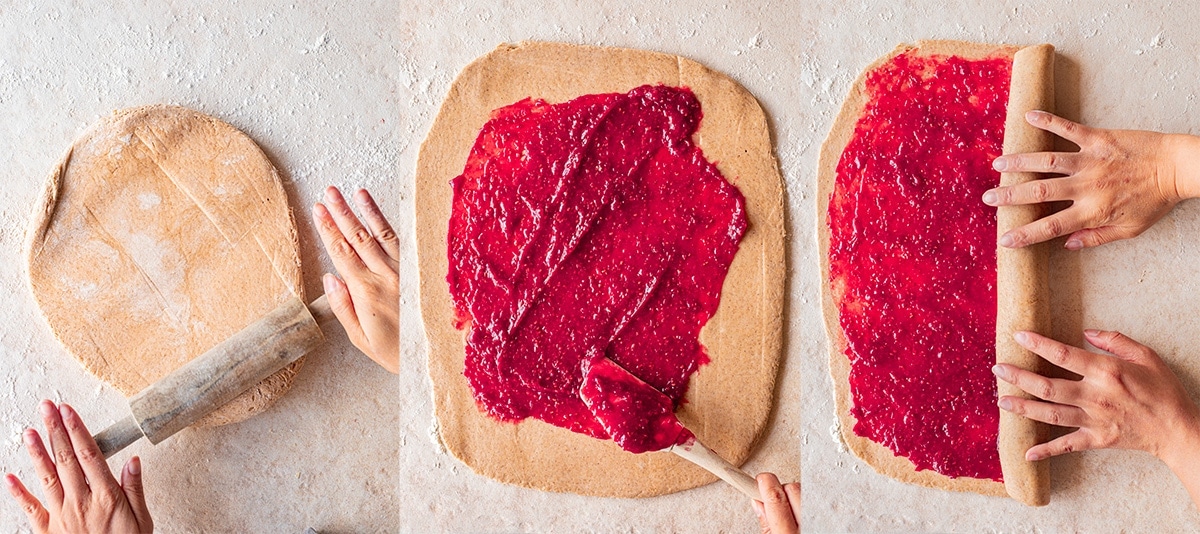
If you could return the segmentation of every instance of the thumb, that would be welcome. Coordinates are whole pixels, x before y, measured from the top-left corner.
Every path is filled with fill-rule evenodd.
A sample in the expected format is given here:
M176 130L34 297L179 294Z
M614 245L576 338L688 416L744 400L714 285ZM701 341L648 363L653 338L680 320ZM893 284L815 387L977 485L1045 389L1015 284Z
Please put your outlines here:
M332 310L346 332L348 337L354 345L361 348L366 345L359 343L365 340L365 336L351 298L349 290L345 283L333 274L327 273L322 278L324 289Z
M1112 242L1133 237L1127 233L1124 229L1113 226L1104 226L1104 227L1084 229L1076 232L1070 235L1066 243L1066 248L1072 250L1078 250L1084 248L1095 247Z
M140 532L153 532L153 522L146 504L141 471L140 457L134 456L127 463L122 471L121 478L121 485L138 525Z
M1097 348L1111 353L1124 360L1142 360L1153 351L1147 347L1118 332L1111 331L1085 330L1084 335L1090 343Z

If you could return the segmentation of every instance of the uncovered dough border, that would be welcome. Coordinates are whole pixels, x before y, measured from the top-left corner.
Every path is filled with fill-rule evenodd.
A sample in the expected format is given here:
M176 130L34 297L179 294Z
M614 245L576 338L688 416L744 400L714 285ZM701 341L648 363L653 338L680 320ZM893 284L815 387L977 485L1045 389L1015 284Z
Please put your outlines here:
M1000 444L1003 472L1009 485L970 477L950 478L931 470L917 471L914 464L906 458L896 456L890 449L854 433L855 419L850 411L852 403L848 378L850 363L845 354L847 343L838 321L837 300L830 283L829 258L828 204L834 189L838 161L853 134L856 123L869 99L865 84L867 74L900 54L916 49L923 55L955 55L972 59L1001 56L1014 57L1014 65L1003 153L1048 149L1048 140L1023 121L1023 114L1032 106L1044 109L1053 102L1052 47L1045 45L1025 48L957 41L919 41L916 45L902 44L864 69L854 83L821 149L818 173L817 235L821 253L822 309L830 346L829 360L841 439L852 452L880 473L904 482L934 488L996 496L1011 496L1028 504L1045 504L1048 500L1048 474L1043 462L1036 465L1023 460L1023 447L1019 457L1014 457L1013 450L1040 437L1038 426L1023 418L1002 416ZM1009 333L1017 323L1024 329L1046 331L1048 315L1039 311L1044 304L1043 292L1047 259L1039 250L1011 251L1000 249L998 263L998 359L1031 368L1027 354L1016 354ZM1013 223L1002 208L999 217L1000 232L1011 228ZM1006 185L1033 178L1002 175L1002 183Z
M449 452L482 475L507 483L544 490L614 497L646 497L685 490L715 481L715 477L670 453L629 454L612 444L531 419L516 424L494 421L477 408L463 373L465 333L452 327L453 308L447 285L447 227L453 194L448 181L460 174L476 135L493 110L531 96L559 103L585 94L623 92L643 84L688 85L703 105L704 117L694 139L705 154L745 196L749 227L727 276L719 309L699 336L712 360L692 377L685 404L677 411L680 420L697 434L700 440L736 465L745 462L764 431L771 409L782 346L784 266L783 180L772 148L766 116L754 97L732 79L685 58L647 51L541 42L503 44L464 68L452 85L419 154L416 173L415 224L420 272L420 303L426 333L439 439Z

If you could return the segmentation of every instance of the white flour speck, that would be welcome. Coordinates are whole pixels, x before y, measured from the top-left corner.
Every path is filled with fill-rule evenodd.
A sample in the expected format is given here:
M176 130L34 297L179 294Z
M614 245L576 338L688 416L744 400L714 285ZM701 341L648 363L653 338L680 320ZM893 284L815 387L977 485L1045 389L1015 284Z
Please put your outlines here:
M150 192L138 194L139 207L143 210L149 210L161 204L161 199L157 194Z

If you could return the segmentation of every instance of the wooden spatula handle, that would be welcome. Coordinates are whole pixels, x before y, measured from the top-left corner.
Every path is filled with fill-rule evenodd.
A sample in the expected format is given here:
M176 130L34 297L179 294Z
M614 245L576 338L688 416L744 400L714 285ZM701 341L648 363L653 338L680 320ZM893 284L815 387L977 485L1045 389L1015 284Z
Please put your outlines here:
M689 443L673 446L670 450L679 456L709 471L746 495L755 500L761 500L756 480L751 476L706 447L697 440L693 439Z

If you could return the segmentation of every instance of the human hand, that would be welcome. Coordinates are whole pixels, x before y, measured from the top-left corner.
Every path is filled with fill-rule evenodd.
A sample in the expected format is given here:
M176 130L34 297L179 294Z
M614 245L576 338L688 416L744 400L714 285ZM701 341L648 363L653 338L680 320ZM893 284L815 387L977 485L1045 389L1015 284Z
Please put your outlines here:
M10 493L25 512L35 533L84 532L153 532L153 523L145 502L139 457L134 456L125 464L119 484L110 471L97 444L76 412L66 404L57 407L50 401L41 401L40 409L51 447L49 454L36 430L28 429L24 432L24 442L43 486L45 505L32 495L14 474L6 474L5 479Z
M1052 379L1006 364L998 364L992 369L997 376L1042 400L1032 400L1009 396L998 399L999 407L1010 412L1053 425L1079 428L1073 432L1026 451L1026 460L1035 461L1070 452L1106 448L1133 449L1149 452L1165 462L1184 483L1195 501L1200 505L1200 460L1200 410L1189 397L1182 384L1154 351L1117 332L1086 330L1084 335L1092 345L1113 355L1095 353L1067 345L1034 333L1018 332L1014 337L1020 345L1059 366L1082 376L1081 380Z
M795 482L782 485L776 475L769 473L760 473L757 478L759 493L763 497L763 501L753 500L752 502L763 534L797 534L799 530L800 507L801 497L800 484Z
M1168 213L1180 200L1194 196L1200 176L1200 138L1143 131L1098 129L1085 126L1042 111L1030 111L1025 118L1033 126L1053 133L1078 145L1080 152L1048 152L1005 155L994 159L993 167L1000 172L1026 172L1059 174L1067 176L1036 180L1013 186L994 188L984 193L983 202L992 206L1023 205L1054 201L1072 201L1070 207L1004 234L998 241L1001 246L1017 248L1069 234L1066 249L1077 250L1139 235Z
M327 272L323 277L323 285L332 310L346 331L351 342L374 361L392 373L398 373L399 359L399 300L398 277L399 241L396 234L368 192L360 189L355 195L355 200L370 230L361 223L336 187L326 188L325 203L315 203L312 212L322 241L342 279Z

